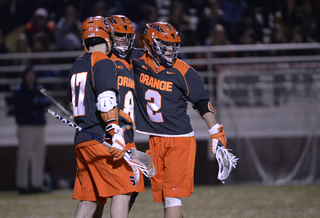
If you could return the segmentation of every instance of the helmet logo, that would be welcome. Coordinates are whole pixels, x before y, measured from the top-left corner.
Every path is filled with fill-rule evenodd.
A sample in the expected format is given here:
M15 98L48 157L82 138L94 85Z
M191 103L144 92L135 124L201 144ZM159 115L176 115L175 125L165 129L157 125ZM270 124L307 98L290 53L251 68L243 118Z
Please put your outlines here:
M109 27L108 23L106 19L103 19L103 23L104 23L106 29L109 29Z
M119 25L118 21L114 18L112 17L109 18L110 23L114 24Z
M170 25L167 24L166 26L168 27L170 31L173 31Z
M165 31L158 25L151 25L153 26L149 26L159 32L164 33Z

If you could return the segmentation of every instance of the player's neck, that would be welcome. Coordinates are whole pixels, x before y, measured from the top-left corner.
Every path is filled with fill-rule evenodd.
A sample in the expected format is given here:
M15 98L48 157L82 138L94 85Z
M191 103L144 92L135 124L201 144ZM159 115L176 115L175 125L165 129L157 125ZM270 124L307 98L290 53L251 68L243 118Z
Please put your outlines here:
M102 43L94 46L90 46L88 52L91 53L99 51L104 53L105 55L107 52L107 48L105 43Z

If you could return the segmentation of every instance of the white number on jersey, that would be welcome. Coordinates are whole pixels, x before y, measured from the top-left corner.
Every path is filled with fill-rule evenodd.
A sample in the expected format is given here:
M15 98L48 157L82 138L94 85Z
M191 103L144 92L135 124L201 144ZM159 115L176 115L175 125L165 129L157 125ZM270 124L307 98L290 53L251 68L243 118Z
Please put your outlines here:
M134 121L134 113L133 115L134 108L133 95L132 91L128 91L124 98L124 106L123 111L130 116L133 121Z
M72 99L73 111L74 118L75 117L80 116L84 116L85 114L85 107L84 103L85 93L85 89L87 77L87 72L80 72L82 73L73 74L71 78ZM79 88L78 99L76 99L76 95L75 90L79 85ZM77 105L76 103L77 101Z
M145 94L145 99L149 101L146 106L147 108L147 113L149 117L149 119L153 122L163 122L162 112L157 112L161 107L161 96L159 92L152 90L149 89Z

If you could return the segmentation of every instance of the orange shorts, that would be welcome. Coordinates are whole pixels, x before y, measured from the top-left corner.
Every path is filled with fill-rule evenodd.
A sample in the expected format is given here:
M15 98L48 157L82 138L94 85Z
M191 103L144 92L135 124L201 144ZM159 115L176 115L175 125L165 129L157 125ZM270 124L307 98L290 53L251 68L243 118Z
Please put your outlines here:
M193 191L194 183L194 172L196 149L196 144L195 137L169 137L149 136L149 145L150 149L148 152L151 157L156 170L155 175L151 179L151 187L153 194L154 202L160 202L164 201L164 197L189 197Z
M140 171L140 179L137 184L134 179L134 174L130 166L123 158L118 161L114 161L108 150L108 148L94 140L76 144L75 150L77 163L77 170L74 188L72 198L75 199L87 201L99 201L102 203L106 203L108 197L111 197L116 195L137 192L141 192L145 190L144 185L143 176ZM129 143L125 145L127 150L136 145L133 143Z

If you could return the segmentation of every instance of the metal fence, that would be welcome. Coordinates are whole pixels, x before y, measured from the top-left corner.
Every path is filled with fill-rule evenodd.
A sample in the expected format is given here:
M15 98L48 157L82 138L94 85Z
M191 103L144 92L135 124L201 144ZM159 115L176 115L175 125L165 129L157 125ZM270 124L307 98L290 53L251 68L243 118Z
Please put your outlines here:
M300 44L276 44L213 46L181 47L179 53L180 58L197 70L201 76L214 105L218 122L223 123L225 127L228 140L228 145L240 159L238 167L230 177L230 182L261 182L269 184L280 184L296 182L312 183L320 179L319 146L317 140L320 134L319 126L320 112L320 43L302 43ZM13 53L0 55L0 115L1 119L0 146L16 144L12 112L13 108L11 100L13 87L20 83L20 76L26 65L35 61L34 68L39 74L39 83L43 84L53 96L63 104L67 105L65 97L68 72L75 59L83 53L82 51L71 51L69 52L32 53L23 54ZM50 132L47 136L49 144L70 144L70 131L68 127L55 128L58 124L50 121L48 128ZM207 128L204 123L190 107L189 113L195 132L197 140L209 140ZM208 151L208 160L214 160L213 156ZM136 141L145 141L136 136Z

